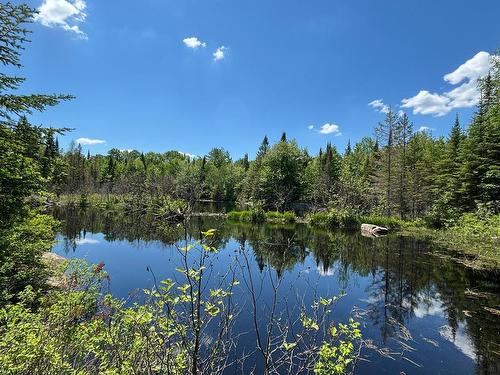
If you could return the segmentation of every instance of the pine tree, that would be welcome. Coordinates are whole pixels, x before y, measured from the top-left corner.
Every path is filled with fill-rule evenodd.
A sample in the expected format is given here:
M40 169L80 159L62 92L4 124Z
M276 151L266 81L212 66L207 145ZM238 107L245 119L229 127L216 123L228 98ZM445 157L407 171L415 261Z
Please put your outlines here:
M44 178L52 177L53 167L55 160L59 157L59 153L53 136L53 132L49 131L47 134L45 141L45 146L42 161L41 173Z
M352 152L350 139L349 138L348 142L344 155L345 156L347 156L351 154L351 152Z
M281 137L280 142L287 142L287 137L285 132L283 132Z
M380 142L384 145L383 147L381 171L380 187L384 188L386 197L386 212L388 216L392 216L393 194L393 167L394 159L393 161L394 147L394 133L396 129L397 121L397 116L390 107L383 123L379 123L376 129L377 139Z
M394 141L396 148L397 154L395 155L398 178L398 184L397 188L398 192L398 198L399 213L401 218L405 217L407 210L407 153L408 143L413 130L413 126L405 112L403 115L398 118L394 133Z
M463 163L461 171L463 203L466 209L474 209L477 204L485 205L494 212L500 212L500 100L499 96L500 76L500 68L497 58L493 60L493 68L491 73L479 82L479 86L481 95L478 110L468 130L466 139L461 151Z
M438 187L440 191L441 198L446 205L454 208L458 208L462 205L461 192L461 177L460 173L462 166L461 150L464 139L464 135L462 132L458 116L457 114L446 143L445 153L440 163L440 169L438 179Z
M144 172L147 172L147 162L145 156L143 152L142 151L140 157L142 165L144 169Z
M268 152L269 148L269 143L267 135L266 135L263 140L261 144L257 153L257 158L261 158Z
M242 162L243 166L245 172L248 171L250 165L248 157L248 154L246 153L244 154L243 163Z

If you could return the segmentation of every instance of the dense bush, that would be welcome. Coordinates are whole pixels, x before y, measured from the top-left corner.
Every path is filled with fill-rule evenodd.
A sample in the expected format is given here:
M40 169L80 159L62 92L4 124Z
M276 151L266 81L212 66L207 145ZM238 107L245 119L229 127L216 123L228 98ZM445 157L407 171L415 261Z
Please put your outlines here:
M15 301L17 294L29 285L36 291L40 291L44 289L46 280L48 276L47 271L43 265L42 256L44 252L50 251L54 243L55 230L57 225L56 220L47 215L41 215L31 212L25 220L15 225L12 228L0 231L0 305L10 301Z
M270 222L281 223L293 223L295 222L297 218L294 212L288 211L282 213L278 211L270 211L265 213L266 219L266 220Z
M500 237L500 215L490 215L481 217L473 213L466 213L461 216L449 226L450 231L458 232L468 236L479 236Z

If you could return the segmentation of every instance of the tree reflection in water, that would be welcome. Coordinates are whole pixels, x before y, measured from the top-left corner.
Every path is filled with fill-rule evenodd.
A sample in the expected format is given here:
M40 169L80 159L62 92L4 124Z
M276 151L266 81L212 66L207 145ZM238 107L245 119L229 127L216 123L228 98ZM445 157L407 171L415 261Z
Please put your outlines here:
M92 210L60 209L54 211L54 215L61 220L66 252L73 252L86 237L87 233L103 233L105 240L109 242L126 240L133 244L142 241L159 241L167 246L185 238L200 239L202 231L212 228L216 229L217 246L223 248L232 240L252 250L255 261L261 271L270 266L280 275L305 262L309 255L313 258L320 275L334 275L340 289L349 289L353 277L361 276L369 280L362 299L364 314L372 327L379 330L382 345L390 345L401 340L401 335L415 318L442 316L448 324L440 329L440 334L443 339L454 343L461 352L475 360L477 374L491 374L500 373L500 318L489 309L500 309L500 286L498 273L473 270L450 260L431 255L434 245L407 237L394 235L378 238L366 238L355 232L329 232L314 230L306 225L254 225L242 223L229 223L213 218L196 217L187 222L187 226L156 226L146 217L127 216L119 213ZM421 334L412 338L410 346L417 342L438 345L435 341Z

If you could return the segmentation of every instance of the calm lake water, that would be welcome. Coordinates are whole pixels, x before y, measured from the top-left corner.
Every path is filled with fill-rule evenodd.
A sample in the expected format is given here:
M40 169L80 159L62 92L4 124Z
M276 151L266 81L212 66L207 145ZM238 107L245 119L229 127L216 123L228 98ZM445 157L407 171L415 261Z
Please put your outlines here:
M283 277L280 292L292 302L299 296L308 304L316 295L326 297L347 293L334 308L334 319L344 323L353 313L362 323L363 338L371 340L378 348L387 348L392 358L384 357L372 349L365 349L362 354L366 360L358 363L356 373L361 374L450 374L500 374L500 317L487 308L500 309L500 281L497 274L469 270L457 263L431 254L432 244L394 235L378 238L366 238L355 232L326 232L313 230L305 225L278 226L231 223L211 218L193 218L187 228L175 227L158 229L144 219L90 210L65 209L53 213L64 223L54 252L69 258L83 258L92 263L104 262L111 279L109 289L114 296L132 301L140 301L140 290L154 286L154 276L146 270L151 268L157 281L174 276L180 259L175 244L182 244L184 239L199 239L202 231L214 228L220 251L214 260L212 277L224 273L243 249L249 254L250 266L262 287L258 302L263 316L272 296L268 275ZM243 308L235 328L245 333L251 325L250 308ZM250 332L240 339L238 350L255 347L255 337ZM246 306L247 291L242 287L234 292L242 306Z

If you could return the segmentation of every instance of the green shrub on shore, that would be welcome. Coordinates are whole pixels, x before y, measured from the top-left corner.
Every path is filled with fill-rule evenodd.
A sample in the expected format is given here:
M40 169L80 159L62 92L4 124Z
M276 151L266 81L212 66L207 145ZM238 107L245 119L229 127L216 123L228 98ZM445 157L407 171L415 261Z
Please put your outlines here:
M360 215L347 211L339 211L331 210L311 214L308 218L309 223L313 226L320 227L326 229L337 229L341 228L348 229L356 229L363 223L367 223L387 227L390 229L398 229L410 225L410 223L395 217L380 216L372 215Z
M230 211L227 215L227 219L234 221L238 221L257 224L258 223L262 223L266 221L266 212L261 209L257 208L252 210L234 211Z
M500 238L500 215L485 215L481 218L479 214L471 213L464 214L451 225L447 228L452 231L461 233L468 236L483 236Z
M0 306L7 302L13 301L17 300L17 294L29 285L36 292L43 291L46 287L46 281L48 274L42 260L42 253L50 251L55 241L55 232L58 222L50 216L37 214L36 212L29 212L24 220L16 224L11 228L0 231Z
M270 212L266 212L266 221L270 222L281 223L295 223L297 218L294 212L288 211L282 213L277 211L268 211Z
M252 209L254 210L236 211L231 211L227 214L227 218L232 221L238 221L252 223L264 223L262 222L279 223L288 224L295 223L297 219L295 213L288 211L283 213L276 211L270 211L266 212L261 209Z
M372 224L389 228L390 229L399 229L410 225L411 223L396 217L383 216L373 215L364 215L360 217L360 222Z

